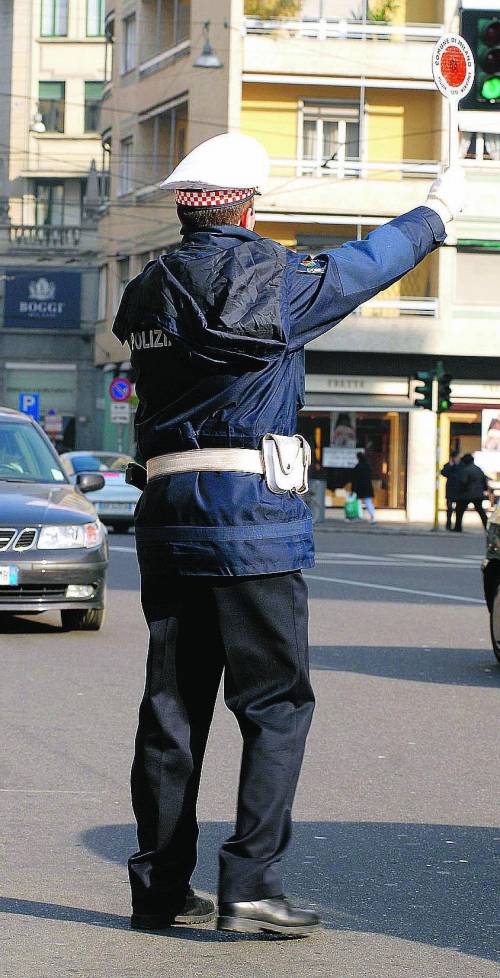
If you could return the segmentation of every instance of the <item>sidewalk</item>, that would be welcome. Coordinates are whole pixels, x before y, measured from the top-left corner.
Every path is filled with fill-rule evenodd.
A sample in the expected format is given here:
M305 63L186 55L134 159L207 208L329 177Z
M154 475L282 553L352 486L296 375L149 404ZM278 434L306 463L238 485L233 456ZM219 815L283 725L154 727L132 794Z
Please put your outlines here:
M315 531L337 533L350 532L348 533L366 534L371 536L390 535L406 535L410 536L421 535L428 535L437 536L460 540L464 535L478 537L485 536L484 531L478 520L478 526L464 526L461 535L446 531L444 525L439 527L439 531L434 531L431 524L425 523L391 522L378 522L371 524L366 520L348 520L343 517L328 517L323 521L315 523Z

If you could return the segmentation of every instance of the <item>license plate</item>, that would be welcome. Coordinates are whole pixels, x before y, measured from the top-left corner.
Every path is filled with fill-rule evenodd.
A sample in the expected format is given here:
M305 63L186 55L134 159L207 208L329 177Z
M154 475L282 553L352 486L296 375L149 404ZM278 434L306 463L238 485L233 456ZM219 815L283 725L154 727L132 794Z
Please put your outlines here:
M99 513L108 514L129 513L133 513L134 509L134 503L99 503L97 508Z
M0 586L17 586L19 577L19 568L16 566L0 566Z

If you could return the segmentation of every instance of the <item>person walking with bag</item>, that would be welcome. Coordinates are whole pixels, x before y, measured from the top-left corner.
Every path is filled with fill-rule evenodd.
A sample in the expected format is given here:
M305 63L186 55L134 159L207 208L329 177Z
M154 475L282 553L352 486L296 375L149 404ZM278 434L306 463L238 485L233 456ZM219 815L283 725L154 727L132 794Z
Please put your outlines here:
M372 481L371 468L363 451L357 452L358 464L354 467L351 482L351 491L356 494L358 499L366 508L371 526L375 523L375 509L373 501L374 494Z
M216 908L191 890L198 832L196 805L203 758L219 683L224 675L224 697L239 724L243 745L235 831L220 849L218 928L244 932L270 931L293 935L311 935L321 924L315 912L296 908L285 898L281 862L290 839L292 806L315 702L308 671L307 588L301 571L314 563L312 519L302 495L307 488L308 448L296 433L297 411L305 402L304 346L415 266L445 240L445 223L462 207L461 177L451 169L432 185L427 202L356 241L313 258L297 254L255 232L255 200L267 180L268 155L259 142L241 134L221 134L196 147L162 184L175 195L182 237L178 247L147 264L143 272L126 286L113 327L114 334L130 347L139 404L135 420L138 445L148 471L132 463L128 479L144 490L135 511L136 543L141 575L141 599L150 635L145 691L140 709L132 776L132 801L138 829L138 849L129 860L133 928L156 929L210 918Z
M487 517L483 507L484 496L489 492L489 485L487 477L481 468L475 464L472 454L466 453L462 458L460 477L456 507L455 532L462 532L462 524L463 516L469 505L473 505L480 518L485 529L487 525Z

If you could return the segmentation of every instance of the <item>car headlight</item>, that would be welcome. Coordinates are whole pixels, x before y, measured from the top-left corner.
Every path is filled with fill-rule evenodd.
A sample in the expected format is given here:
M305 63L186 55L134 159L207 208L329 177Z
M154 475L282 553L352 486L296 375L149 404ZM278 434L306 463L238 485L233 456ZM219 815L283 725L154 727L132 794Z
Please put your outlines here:
M41 529L37 545L38 549L48 549L91 548L99 546L103 538L102 525L99 520L90 523L75 525L61 525L45 526Z

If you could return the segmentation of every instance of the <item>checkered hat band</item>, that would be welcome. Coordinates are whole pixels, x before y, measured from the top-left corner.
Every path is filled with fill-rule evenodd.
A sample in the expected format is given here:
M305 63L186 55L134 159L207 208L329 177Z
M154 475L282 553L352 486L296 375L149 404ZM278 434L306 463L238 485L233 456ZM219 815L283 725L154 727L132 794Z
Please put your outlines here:
M226 188L218 190L175 190L176 203L181 206L190 207L213 207L224 206L242 203L251 198L255 192L255 188L248 188L244 189L238 188Z

